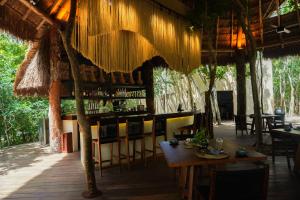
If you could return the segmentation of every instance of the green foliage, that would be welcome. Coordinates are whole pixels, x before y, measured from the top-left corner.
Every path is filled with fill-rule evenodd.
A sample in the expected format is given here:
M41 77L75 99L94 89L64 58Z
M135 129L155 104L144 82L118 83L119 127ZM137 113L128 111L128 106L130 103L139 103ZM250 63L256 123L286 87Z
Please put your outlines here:
M226 73L232 73L232 70L235 70L235 68L231 66L218 66L216 72L216 80L222 80L226 78ZM193 71L193 73L199 73L199 74L202 78L205 84L207 84L207 82L210 78L210 74L208 66L201 66ZM235 74L234 72L233 74Z
M168 90L174 86L176 81L178 81L182 78L182 74L181 74L177 72L176 71L161 67L157 67L153 72L154 84L154 92L155 96L162 96L168 93Z
M297 103L299 102L300 96L300 57L298 56L289 56L283 58L275 59L272 61L273 69L273 83L274 91L275 107L282 107L280 100L281 94L281 93L284 94L284 102L286 106L287 111L289 111L289 103L291 96L291 84L294 89L294 93L296 102ZM292 82L293 83L290 83L290 78ZM296 108L297 108L297 104L296 104Z
M76 113L76 109L75 100L63 100L61 103L62 114L74 114Z
M193 143L199 145L203 146L207 146L208 144L208 138L206 137L205 130L199 130L195 135L193 139Z
M292 12L296 10L296 7L295 0L287 0L280 6L279 13L280 11L280 15L282 15ZM298 7L300 7L300 4L298 4Z
M28 47L26 44L4 33L0 33L0 148L6 146L27 142L36 141L38 137L37 131L39 126L39 119L46 115L47 113L48 104L46 100L29 98L20 99L15 97L13 94L13 84L17 69L24 58Z

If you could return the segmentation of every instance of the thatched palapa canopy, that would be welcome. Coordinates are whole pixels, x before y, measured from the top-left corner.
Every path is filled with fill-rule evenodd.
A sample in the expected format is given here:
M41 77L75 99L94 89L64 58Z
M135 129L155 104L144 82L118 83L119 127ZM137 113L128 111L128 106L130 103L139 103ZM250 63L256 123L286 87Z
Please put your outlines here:
M193 8L194 0L110 0L78 0L77 26L74 31L73 46L80 53L99 67L109 71L130 71L139 66L146 60L150 59L154 56L160 56L173 68L184 73L188 73L194 68L200 66L200 61L204 64L208 63L207 35L201 35L196 31L191 31L187 16ZM48 70L47 63L42 63L44 59L38 58L44 54L39 50L42 36L46 34L50 29L64 24L68 17L70 4L70 0L18 0L0 0L0 28L11 33L20 38L32 43L32 48L18 71L15 86L16 95L45 95L49 87ZM263 50L265 57L277 57L292 54L298 54L300 41L299 12L296 12L281 16L271 16L284 1L262 0L248 0L251 28L257 42L258 50ZM241 28L236 19L235 7L225 16L219 19L216 26L214 46L217 52L217 60L219 64L234 63L236 49L245 49L246 41ZM275 26L287 27L292 33L277 33Z

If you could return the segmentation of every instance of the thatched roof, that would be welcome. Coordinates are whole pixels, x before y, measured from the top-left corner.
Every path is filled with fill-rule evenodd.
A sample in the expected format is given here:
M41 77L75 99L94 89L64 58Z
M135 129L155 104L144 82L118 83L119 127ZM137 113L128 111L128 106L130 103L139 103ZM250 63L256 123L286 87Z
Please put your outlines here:
M31 47L27 54L26 58L19 68L17 72L15 81L14 86L14 94L21 96L48 96L50 78L50 74L49 41L49 35L47 34L38 42L34 42Z
M24 40L32 42L32 48L18 71L15 86L15 92L19 95L47 95L49 81L48 64L45 64L45 60L43 56L42 44L39 44L43 35L50 28L58 23L63 24L68 19L70 0L7 0L0 0L0 29L8 32ZM269 17L276 9L276 1L272 0L249 0L249 11L251 14L251 26L259 49L263 49L265 57L277 57L298 54L300 50L300 35L299 20L297 16L297 12L280 17L279 21L277 17ZM234 7L227 16L220 18L217 31L214 36L215 42L214 46L217 47L218 57L219 64L223 64L234 63L235 55L235 51L238 47L239 38L244 37L240 32L240 28L237 22ZM190 12L196 0L147 0L158 3L168 12L174 12L183 17ZM208 52L206 35L202 36L202 64L208 63ZM277 25L280 20L280 25L288 27L292 32L289 34L283 33L279 35L271 25ZM284 0L279 0L280 5ZM36 2L34 6L31 2Z
M273 15L277 8L276 1L268 0L250 0L250 7L249 11L251 16L251 29L256 40L258 50L262 51L265 58L276 58L288 55L298 55L300 52L300 20L297 11L287 14L279 16ZM238 45L239 27L233 10L228 16L222 18L219 22L218 33L215 34L214 38L216 38L214 45L217 47L218 57L218 65L235 64L235 51ZM209 52L207 50L206 35L203 39L202 63L208 63ZM279 26L288 28L292 33L277 33L275 26ZM285 0L281 0L278 4L282 4Z

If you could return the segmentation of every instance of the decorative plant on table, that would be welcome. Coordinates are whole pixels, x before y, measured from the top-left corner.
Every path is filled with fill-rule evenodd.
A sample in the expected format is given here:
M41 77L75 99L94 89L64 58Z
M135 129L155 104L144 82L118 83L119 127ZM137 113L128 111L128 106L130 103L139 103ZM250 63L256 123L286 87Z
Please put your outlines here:
M203 128L203 130L198 130L198 131L195 135L192 141L192 143L196 146L200 147L200 149L207 149L208 145L208 139L205 133L206 132Z

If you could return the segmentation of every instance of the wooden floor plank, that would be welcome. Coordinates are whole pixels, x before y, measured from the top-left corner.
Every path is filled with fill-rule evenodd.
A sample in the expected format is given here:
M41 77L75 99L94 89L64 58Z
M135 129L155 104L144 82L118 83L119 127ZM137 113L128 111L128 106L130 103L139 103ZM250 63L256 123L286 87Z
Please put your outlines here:
M0 151L0 199L15 200L39 199L48 200L56 199L69 200L82 200L81 193L85 187L85 179L78 153L66 154L50 154L47 147L41 147L36 143L32 144L21 145L6 149ZM150 161L149 166L145 168L142 163L133 165L129 172L125 165L120 173L118 167L104 170L103 177L100 177L99 171L96 171L96 175L98 186L102 190L104 195L97 199L114 200L179 200L180 196L178 191L178 187L174 179L174 172L168 168L162 156L156 161ZM271 158L268 158L270 165L270 172L268 200L300 200L300 180L293 173L289 171L284 157L279 157L276 161L276 165L272 165ZM225 125L215 128L217 137L222 137L234 140L244 145L250 145L254 141L252 137L245 136L243 137L235 137L234 126Z

